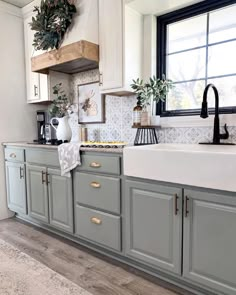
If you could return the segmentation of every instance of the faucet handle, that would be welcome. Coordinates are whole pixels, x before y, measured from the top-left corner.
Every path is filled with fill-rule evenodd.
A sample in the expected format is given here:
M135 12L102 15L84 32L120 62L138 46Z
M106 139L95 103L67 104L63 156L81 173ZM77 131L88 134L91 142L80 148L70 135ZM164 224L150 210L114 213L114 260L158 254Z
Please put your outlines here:
M228 139L229 137L229 133L227 128L227 124L224 125L225 133L224 134L220 134L220 139Z

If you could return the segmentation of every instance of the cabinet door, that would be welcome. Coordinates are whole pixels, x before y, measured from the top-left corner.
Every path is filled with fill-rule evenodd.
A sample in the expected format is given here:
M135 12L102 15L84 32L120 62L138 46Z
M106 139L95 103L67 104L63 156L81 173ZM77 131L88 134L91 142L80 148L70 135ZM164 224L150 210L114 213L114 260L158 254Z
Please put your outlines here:
M61 177L61 171L53 169L48 169L48 188L49 198L50 224L55 227L64 231L68 232L73 233L73 209L72 188L72 179L67 177Z
M125 208L125 217L126 255L141 261L149 265L167 270L180 274L181 270L182 212L182 189L171 187L133 181L126 181Z
M7 194L8 206L12 211L25 214L27 213L26 194L25 172L25 168L24 164L18 163L6 162L6 174Z
M236 294L236 257L235 253L236 245L236 200L235 196L214 194L200 191L185 190L185 208L184 229L183 276L198 283L214 289L219 292L215 294Z
M30 103L45 101L49 101L48 88L48 75L35 73L31 71L31 57L41 52L36 51L32 45L33 43L34 31L32 31L29 25L29 24L32 20L32 16L28 16L24 21L24 25L25 47L25 56L26 72L27 94L27 101Z
M123 85L123 0L99 0L99 48L100 60L99 67L101 75L101 92L105 92L107 90L117 88L121 88Z
M47 192L46 175L46 168L44 167L37 166L27 165L27 181L28 207L29 215L33 218L34 218L40 221L48 223L49 221L48 198Z

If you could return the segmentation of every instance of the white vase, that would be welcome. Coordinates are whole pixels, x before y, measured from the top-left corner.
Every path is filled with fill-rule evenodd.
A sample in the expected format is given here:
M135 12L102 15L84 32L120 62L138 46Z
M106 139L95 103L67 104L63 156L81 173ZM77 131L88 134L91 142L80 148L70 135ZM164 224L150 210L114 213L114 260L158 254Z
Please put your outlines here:
M152 99L151 106L151 113L150 122L152 126L160 126L161 124L161 122L160 115L156 115L156 110L157 104L156 106L156 101L153 101Z
M68 122L69 116L65 116L61 118L56 117L52 118L50 122L51 125L56 131L57 140L68 141L68 142L70 141L72 136L72 132ZM58 126L56 127L53 123L54 120L58 121Z

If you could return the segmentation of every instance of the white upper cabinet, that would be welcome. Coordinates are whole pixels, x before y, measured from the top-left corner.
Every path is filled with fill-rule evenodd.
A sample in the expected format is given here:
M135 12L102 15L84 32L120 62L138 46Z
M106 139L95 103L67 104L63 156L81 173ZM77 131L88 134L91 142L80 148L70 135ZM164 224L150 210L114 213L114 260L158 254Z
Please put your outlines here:
M143 37L143 15L126 5L124 0L99 0L99 48L100 60L99 64L100 76L100 87L101 93L117 95L117 96L131 94L133 90L129 87L133 80L131 79L142 78Z
M122 30L123 26L123 6L122 1L118 0L99 0L99 54L100 60L99 64L101 89L103 93L112 89L122 88L123 84L123 65L122 67L123 59L123 34Z
M41 96L40 85L40 81L43 85L41 87L46 87L47 90L47 75L42 75L37 73L33 73L31 70L31 57L33 56L34 52L34 47L32 46L34 33L30 28L29 23L30 23L32 18L32 13L31 15L24 19L24 27L25 49L25 62L26 70L27 102L30 103L44 101L48 101L49 97L47 92L43 91L45 96L43 97Z

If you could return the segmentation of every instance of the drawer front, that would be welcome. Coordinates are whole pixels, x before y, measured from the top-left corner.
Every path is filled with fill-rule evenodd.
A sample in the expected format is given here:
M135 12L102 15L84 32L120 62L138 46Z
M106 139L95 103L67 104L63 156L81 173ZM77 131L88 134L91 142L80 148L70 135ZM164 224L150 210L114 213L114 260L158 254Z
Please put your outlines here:
M83 205L87 205L93 207L103 210L109 211L113 213L120 214L120 178L115 178L83 173L75 172L75 194L76 202Z
M121 251L121 232L120 217L115 216L79 206L77 205L75 209L75 215L76 219L75 221L76 235L78 236L100 244L109 248L119 251Z
M34 149L26 149L26 162L31 163L49 166L54 166L58 167L59 165L59 161L58 154L57 150L51 150L45 151Z
M112 156L90 155L82 155L81 158L81 163L82 165L78 167L78 170L83 170L98 173L96 172L103 173L107 173L116 175L120 175L120 157L116 156Z
M24 149L12 148L5 148L5 159L11 161L17 161L24 162L25 157L24 156Z

